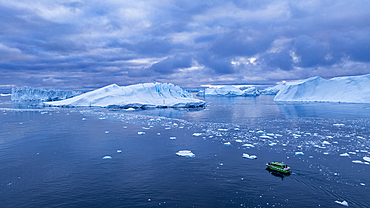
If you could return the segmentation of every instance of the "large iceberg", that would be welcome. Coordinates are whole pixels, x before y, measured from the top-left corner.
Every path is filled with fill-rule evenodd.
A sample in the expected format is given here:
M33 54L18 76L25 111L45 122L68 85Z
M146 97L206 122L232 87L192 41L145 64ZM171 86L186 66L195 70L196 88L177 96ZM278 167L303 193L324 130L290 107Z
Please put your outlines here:
M368 75L356 76L338 77L327 80L320 77L314 77L304 80L293 82L287 82L284 88L280 90L276 96L275 95L274 101L289 101L296 102L294 101L319 102L335 102L358 103L370 103L370 74L366 74Z
M260 91L261 94L266 95L276 95L279 91L285 87L285 83L281 83L283 84L274 85L276 86L269 87L265 89Z
M230 85L219 88L207 88L205 91L205 95L206 97L215 96L227 96L231 97L236 96L257 96L260 94L256 87L252 87L248 88L245 90L241 90L238 88L234 86Z
M44 102L45 105L67 107L80 106L103 107L135 108L160 107L201 107L205 105L204 101L198 99L194 99L193 96L179 87L172 84L162 83L146 83L144 84L139 84L121 87L115 84L110 85L66 100L51 102Z
M62 100L74 97L81 94L81 92L68 90L51 89L41 88L36 88L25 86L18 86L12 88L11 99L13 101L55 101Z

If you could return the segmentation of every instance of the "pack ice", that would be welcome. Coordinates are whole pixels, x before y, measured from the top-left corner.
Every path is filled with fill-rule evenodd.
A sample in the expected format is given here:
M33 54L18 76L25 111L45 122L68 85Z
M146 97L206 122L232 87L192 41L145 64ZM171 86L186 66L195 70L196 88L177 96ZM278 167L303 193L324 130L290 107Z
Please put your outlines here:
M139 84L121 87L115 84L110 85L66 100L51 102L44 102L45 105L52 106L81 106L104 107L136 108L143 107L143 108L150 107L200 107L205 105L204 101L198 99L194 99L193 96L179 87L172 84L162 83L145 83L143 84Z
M294 101L316 102L314 101L323 102L335 102L358 103L370 103L370 74L365 75L357 76L338 77L327 80L320 77L314 77L304 80L293 82L287 82L284 87L278 92L273 101L289 101L296 102Z
M18 86L12 88L11 99L13 101L55 101L62 100L74 97L81 94L81 92L68 90L53 89L39 88L34 88L26 86Z
M251 87L244 90L240 90L240 89L234 86L230 85L219 88L207 88L204 93L206 97L215 96L227 96L231 97L236 96L257 96L260 94L256 87Z

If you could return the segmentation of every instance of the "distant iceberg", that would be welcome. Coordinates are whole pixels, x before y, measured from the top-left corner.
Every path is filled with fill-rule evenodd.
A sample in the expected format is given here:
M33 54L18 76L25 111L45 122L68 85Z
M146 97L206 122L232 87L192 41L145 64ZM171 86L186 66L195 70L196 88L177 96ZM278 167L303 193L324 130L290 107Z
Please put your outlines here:
M366 74L368 75L356 76L338 77L327 80L320 77L314 77L304 80L293 82L287 82L284 88L280 90L276 96L275 95L274 101L295 102L299 101L302 102L335 102L358 103L370 103L370 74Z
M262 94L265 95L276 95L279 91L285 87L285 83L281 84L279 84L275 86L269 87L259 92Z
M50 89L42 88L34 88L26 86L18 86L12 88L11 99L13 101L56 101L68 99L76 96L81 95L81 92L69 90Z
M144 84L139 84L121 87L115 84L110 85L66 100L51 102L44 102L45 105L52 106L70 107L77 106L106 107L133 108L164 107L171 107L175 108L186 107L201 107L205 105L205 102L201 100L193 98L193 96L179 87L172 84L162 83L146 83Z
M240 90L240 89L234 86L230 85L219 88L209 88L205 89L205 95L206 97L215 96L226 96L230 97L239 96L257 96L260 94L256 87L251 87L244 90Z
M199 97L204 97L205 95L205 91L203 90L201 90L195 95Z

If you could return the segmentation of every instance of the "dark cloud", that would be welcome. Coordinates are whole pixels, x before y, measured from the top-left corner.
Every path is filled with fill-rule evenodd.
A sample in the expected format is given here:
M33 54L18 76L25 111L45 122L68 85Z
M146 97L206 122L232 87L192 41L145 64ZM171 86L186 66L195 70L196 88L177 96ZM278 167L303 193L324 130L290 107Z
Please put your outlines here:
M288 71L293 69L293 59L291 55L288 50L284 50L280 52L270 53L268 53L264 54L261 58L262 63L263 63L267 66L273 69L280 69L286 71Z

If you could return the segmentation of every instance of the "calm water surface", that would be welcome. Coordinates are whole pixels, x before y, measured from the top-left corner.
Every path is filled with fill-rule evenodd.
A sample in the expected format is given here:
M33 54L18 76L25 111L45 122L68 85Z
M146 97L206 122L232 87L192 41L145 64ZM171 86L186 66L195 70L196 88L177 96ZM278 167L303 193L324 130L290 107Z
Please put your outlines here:
M56 108L37 108L24 104L12 104L9 97L0 97L0 207L320 207L343 207L334 201L347 201L350 207L370 207L370 167L363 158L370 155L370 105L358 104L319 103L277 104L272 101L273 96L262 96L255 98L226 98L218 97L205 99L208 105L205 109L158 109L133 111L81 108L60 109ZM272 161L284 161L294 170L290 176L277 175L265 170L265 163ZM180 150L190 150L195 154L194 158L179 157L175 153ZM243 154L257 155L257 160L244 159ZM244 148L242 144L253 144L255 148ZM304 156L297 156L295 152L303 152ZM340 157L341 153L348 153L350 156ZM102 158L111 155L111 160ZM365 164L359 164L352 161L360 161ZM230 141L231 146L223 145ZM194 137L193 133L202 133ZM137 133L145 132L144 136Z

